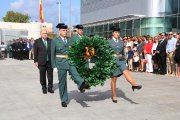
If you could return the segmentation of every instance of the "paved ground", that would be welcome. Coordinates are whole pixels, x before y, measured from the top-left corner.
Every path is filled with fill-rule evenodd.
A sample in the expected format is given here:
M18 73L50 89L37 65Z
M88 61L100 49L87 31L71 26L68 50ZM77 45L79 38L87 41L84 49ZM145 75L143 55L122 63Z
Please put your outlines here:
M119 78L117 83L118 103L116 104L112 103L111 98L110 84L110 80L107 80L105 85L103 86L94 87L90 90L85 93L79 93L76 86L73 81L69 80L68 82L69 98L70 101L67 108L62 108L60 104L61 103L59 98L57 75L58 74L54 73L54 85L55 93L46 95L42 94L41 88L39 82L39 78L38 69L34 66L33 61L26 61L28 60L20 61L9 59L5 60L1 60L0 63L0 120L111 120L109 119L116 120L180 120L180 78L150 74L142 73L131 73L134 78L141 84L144 86L142 90L133 92L129 83L123 77Z

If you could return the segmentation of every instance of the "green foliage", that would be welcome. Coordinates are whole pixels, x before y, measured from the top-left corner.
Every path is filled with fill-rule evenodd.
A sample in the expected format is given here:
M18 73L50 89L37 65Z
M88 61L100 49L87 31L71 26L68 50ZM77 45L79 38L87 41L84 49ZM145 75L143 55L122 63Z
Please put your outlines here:
M86 83L90 85L90 86L103 85L106 79L110 77L116 67L114 57L112 56L113 52L113 51L109 46L107 42L102 38L96 36L91 38L86 36L84 36L81 40L75 43L72 47L69 52L69 59L71 63L75 65L80 75L85 79ZM95 49L95 53L96 57L95 64L92 69L86 67L86 60L84 59L86 55L85 54L86 51L85 47L89 46L87 47L92 47Z
M29 16L28 14L24 14L17 12L11 11L9 11L7 12L5 17L3 17L3 21L6 22L10 22L21 23L25 23L29 22L30 17Z

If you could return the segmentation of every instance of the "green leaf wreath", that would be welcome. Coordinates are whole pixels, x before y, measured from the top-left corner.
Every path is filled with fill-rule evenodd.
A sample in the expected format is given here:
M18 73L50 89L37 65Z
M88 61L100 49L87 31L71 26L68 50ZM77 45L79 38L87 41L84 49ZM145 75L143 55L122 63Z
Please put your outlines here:
M113 55L113 51L109 46L107 42L102 38L97 36L93 37L91 37L83 36L82 39L75 43L71 48L69 52L69 58L70 62L76 66L77 70L81 76L81 77L85 79L85 82L91 86L102 85L104 85L105 80L111 76L113 72L116 67ZM91 70L88 66L87 68L87 59L93 59L91 58L96 57L95 61L95 65L94 65Z

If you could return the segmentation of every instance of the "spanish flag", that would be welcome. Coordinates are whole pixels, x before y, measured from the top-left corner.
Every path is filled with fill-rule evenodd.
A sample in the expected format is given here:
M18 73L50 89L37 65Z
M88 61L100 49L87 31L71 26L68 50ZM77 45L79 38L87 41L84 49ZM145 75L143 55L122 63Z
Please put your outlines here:
M40 22L43 23L44 21L44 17L42 4L42 0L39 0L40 8Z

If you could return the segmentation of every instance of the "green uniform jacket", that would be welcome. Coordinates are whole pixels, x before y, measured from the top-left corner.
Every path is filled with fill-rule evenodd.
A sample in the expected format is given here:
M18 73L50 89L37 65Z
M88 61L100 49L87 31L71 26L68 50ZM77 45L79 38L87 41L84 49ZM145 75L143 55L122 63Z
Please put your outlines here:
M114 51L114 54L122 54L122 57L120 58L116 57L115 61L116 61L117 68L114 72L113 76L117 76L118 77L124 73L122 72L126 69L127 69L125 56L124 47L124 42L122 40L118 40L118 43L116 43L113 39L109 39L111 40L108 40L108 42L110 46Z
M79 35L77 34L73 36L72 41L74 43L80 40L81 39Z
M67 39L67 43L65 43L60 37L56 37L58 38L53 39L51 47L51 63L53 68L57 67L59 69L69 69L69 64L70 64L68 60L69 59L63 58L56 57L56 55L68 55L68 51L70 47L72 44L71 40Z

